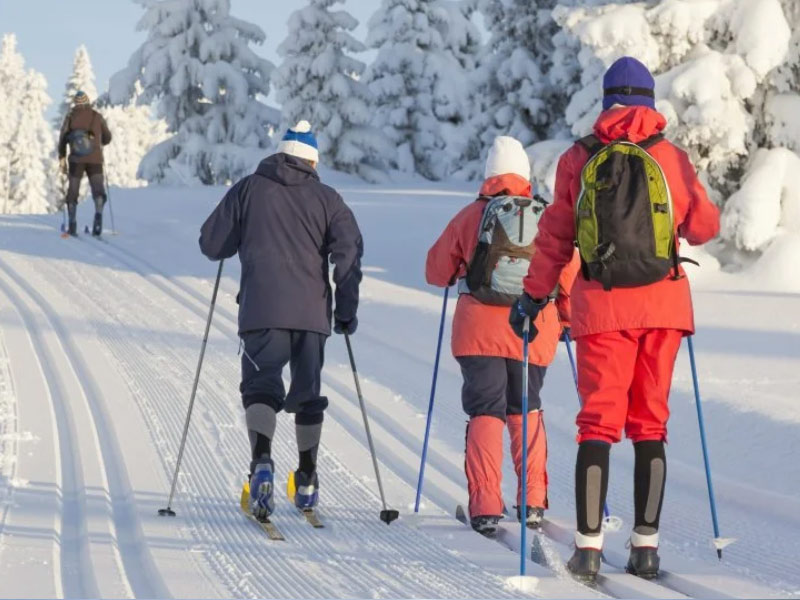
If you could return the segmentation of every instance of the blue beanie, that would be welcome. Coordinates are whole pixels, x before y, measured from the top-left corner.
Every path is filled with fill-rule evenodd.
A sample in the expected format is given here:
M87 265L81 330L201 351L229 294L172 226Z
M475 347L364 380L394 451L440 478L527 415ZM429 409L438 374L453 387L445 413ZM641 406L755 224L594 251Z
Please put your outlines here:
M608 110L612 105L617 104L628 106L640 105L655 109L654 89L655 83L653 76L644 64L632 57L622 57L613 63L604 75L603 84L604 93L603 104L603 110Z
M311 127L308 121L302 120L294 126L288 129L278 146L278 152L284 153L315 162L319 162L319 157L317 140L311 131Z

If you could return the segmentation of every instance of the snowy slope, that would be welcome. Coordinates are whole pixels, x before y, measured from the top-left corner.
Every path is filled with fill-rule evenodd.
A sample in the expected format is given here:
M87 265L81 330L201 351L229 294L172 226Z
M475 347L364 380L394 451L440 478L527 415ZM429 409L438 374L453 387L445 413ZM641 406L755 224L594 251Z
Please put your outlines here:
M516 573L519 560L501 545L478 537L450 516L456 503L465 501L463 454L464 417L460 410L458 366L444 351L422 515L411 517L441 295L425 286L421 272L427 248L453 213L472 197L467 187L369 187L341 179L342 192L356 212L365 234L367 272L360 330L353 340L391 506L401 509L402 519L388 527L378 520L380 505L342 339L329 341L324 393L332 400L320 455L325 530L312 530L280 497L276 520L289 541L273 544L237 511L237 502L249 455L238 396L238 363L235 321L238 261L227 263L175 506L177 519L158 518L156 511L165 504L216 268L199 254L196 243L199 225L223 193L220 189L156 189L115 192L112 198L120 234L105 241L59 239L57 217L2 217L0 228L0 596L167 597L519 597L506 579ZM623 597L720 596L739 597L800 595L800 511L796 389L800 381L800 296L763 293L742 279L719 273L708 258L695 286L700 330L696 339L723 535L739 538L720 565L709 544L711 531L687 359L681 356L676 370L669 452L670 472L663 526L663 566L675 575L656 583L639 582L608 567L600 592ZM575 397L565 356L560 353L549 374L544 396L549 437L552 531L557 538L571 528ZM614 450L609 501L613 512L631 523L632 450L625 443ZM593 592L531 562L528 571L539 579L532 594L547 597L585 597ZM280 419L274 454L281 480L296 462L291 419ZM624 554L625 533L609 536L610 553ZM514 547L520 530L506 523L502 542ZM567 546L550 542L555 554L567 556ZM509 464L505 497L512 499Z

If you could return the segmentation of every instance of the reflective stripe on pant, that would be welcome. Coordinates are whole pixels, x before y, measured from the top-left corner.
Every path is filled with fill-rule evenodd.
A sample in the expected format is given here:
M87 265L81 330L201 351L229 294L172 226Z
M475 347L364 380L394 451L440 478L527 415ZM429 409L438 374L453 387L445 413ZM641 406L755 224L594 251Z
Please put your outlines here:
M579 386L583 407L576 420L579 429L578 441L596 440L611 443L620 442L622 430L635 442L650 440L666 440L669 413L668 400L675 361L683 335L682 331L669 329L638 329L583 336L577 339L577 355Z

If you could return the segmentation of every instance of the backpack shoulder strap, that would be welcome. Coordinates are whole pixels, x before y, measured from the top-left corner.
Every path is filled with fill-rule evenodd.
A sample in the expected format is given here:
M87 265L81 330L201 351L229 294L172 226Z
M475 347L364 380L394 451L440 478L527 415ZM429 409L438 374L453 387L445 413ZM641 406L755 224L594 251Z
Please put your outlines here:
M646 150L647 150L661 141L665 140L665 135L661 132L653 135L637 144L637 145Z
M589 153L590 157L591 157L598 153L605 145L599 139L596 135L591 134L577 140L577 143L584 147Z

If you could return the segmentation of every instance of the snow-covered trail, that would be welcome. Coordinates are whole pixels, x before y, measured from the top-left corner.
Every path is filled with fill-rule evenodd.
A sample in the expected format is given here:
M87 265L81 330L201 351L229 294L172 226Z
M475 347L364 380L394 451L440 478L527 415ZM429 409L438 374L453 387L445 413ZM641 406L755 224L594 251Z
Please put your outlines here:
M275 546L236 511L236 499L247 464L248 449L239 404L235 322L236 260L227 266L201 383L173 520L159 519L155 511L165 502L215 270L196 250L197 227L218 197L219 191L123 193L115 208L125 233L106 242L58 239L53 218L0 220L0 443L5 459L0 484L0 575L19 574L24 566L36 577L0 578L0 596L15 595L224 597L503 597L519 594L504 587L504 578L515 573L518 560L493 543L480 539L446 515L464 498L463 417L458 399L459 373L453 360L443 360L422 517L410 519L441 298L421 287L421 259L431 240L466 196L450 189L439 194L355 188L348 194L365 231L368 267L360 331L353 339L390 501L406 516L389 528L377 521L379 503L343 344L337 337L329 342L325 392L332 401L320 458L326 530L314 532L282 501L276 518L290 542ZM731 597L763 595L771 591L740 576L797 594L800 578L795 566L800 528L796 502L798 467L789 457L797 450L796 428L754 411L746 417L713 397L732 383L728 373L718 371L715 351L742 364L771 326L768 318L752 327L753 344L737 355L727 347L702 355L701 371L720 380L704 388L724 534L739 537L720 567L707 544L710 528L688 377L676 374L668 501L664 519L664 566ZM551 516L570 527L575 399L565 357L558 357L544 392L550 441ZM615 512L630 520L631 452L615 450L610 502ZM675 591L610 572L607 592L617 596L676 597ZM531 564L530 571L540 577L537 596L586 597L587 590ZM280 420L275 451L279 474L293 468L296 458L291 420ZM793 388L798 381L796 349L770 355L770 375L786 374L780 385ZM727 309L714 311L725 328L733 321L723 318L747 306L747 297L715 295L712 302L725 301ZM747 432L757 446L736 450ZM622 552L624 533L609 542ZM776 310L790 302L776 298Z

